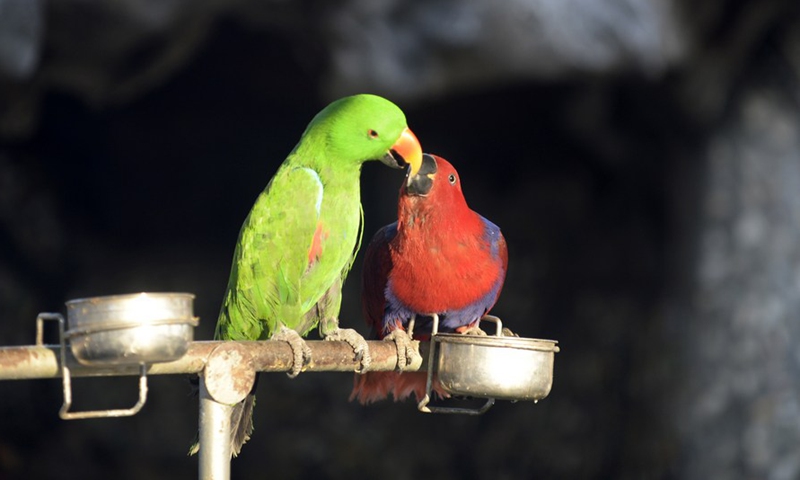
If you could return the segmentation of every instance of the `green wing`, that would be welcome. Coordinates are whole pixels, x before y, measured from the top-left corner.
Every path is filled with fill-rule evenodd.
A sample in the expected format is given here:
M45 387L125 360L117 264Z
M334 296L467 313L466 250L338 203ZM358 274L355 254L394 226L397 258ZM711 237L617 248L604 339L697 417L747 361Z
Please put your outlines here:
M258 199L244 223L237 243L227 292L224 299L217 326L215 338L235 340L253 340L270 338L276 330L279 322L303 334L316 325L316 318L307 318L306 313L323 295L327 287L318 292L303 288L303 283L308 281L309 255L319 223L323 196L323 185L317 173L313 169L283 165Z

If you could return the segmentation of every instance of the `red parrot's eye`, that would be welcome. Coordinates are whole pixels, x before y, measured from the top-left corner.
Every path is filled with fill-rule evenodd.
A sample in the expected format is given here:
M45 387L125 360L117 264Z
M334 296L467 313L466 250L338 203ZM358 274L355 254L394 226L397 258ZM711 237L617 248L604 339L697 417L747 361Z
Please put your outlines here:
M455 174L450 174L448 178L448 180L451 185L455 185L457 179L456 178Z
M379 135L377 131L371 129L368 131L368 135L372 138L377 138Z

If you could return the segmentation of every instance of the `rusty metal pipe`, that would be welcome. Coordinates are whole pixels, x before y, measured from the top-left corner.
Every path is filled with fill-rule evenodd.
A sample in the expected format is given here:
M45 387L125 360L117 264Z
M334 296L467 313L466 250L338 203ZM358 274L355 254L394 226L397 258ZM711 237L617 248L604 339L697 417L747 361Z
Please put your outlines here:
M56 345L0 347L0 380L13 380L61 377L60 347ZM353 372L357 366L351 346L343 342L321 341L307 341L312 353L312 362L306 366L305 371L312 372L328 371ZM280 341L260 341L256 342L239 342L252 356L255 369L260 372L289 372L291 365L291 350L287 343ZM204 369L208 358L212 351L223 342L217 341L190 342L187 354L177 361L147 365L147 375L184 374L199 373ZM68 349L66 353L66 362L73 377L102 376L138 376L140 371L138 366L91 367L80 364ZM372 361L370 371L390 371L397 368L397 351L394 342L368 341ZM427 351L427 342L421 345L421 353ZM428 367L424 361L418 369L423 370ZM423 360L428 356L423 353Z

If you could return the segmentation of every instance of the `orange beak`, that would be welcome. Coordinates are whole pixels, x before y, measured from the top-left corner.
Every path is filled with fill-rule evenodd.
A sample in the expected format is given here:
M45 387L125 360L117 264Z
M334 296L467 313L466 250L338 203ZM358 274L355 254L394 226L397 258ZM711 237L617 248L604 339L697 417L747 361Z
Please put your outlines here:
M397 153L405 162L411 166L410 176L416 175L422 164L422 156L423 154L421 146L415 134L407 127L402 133L396 143L392 146L391 150Z

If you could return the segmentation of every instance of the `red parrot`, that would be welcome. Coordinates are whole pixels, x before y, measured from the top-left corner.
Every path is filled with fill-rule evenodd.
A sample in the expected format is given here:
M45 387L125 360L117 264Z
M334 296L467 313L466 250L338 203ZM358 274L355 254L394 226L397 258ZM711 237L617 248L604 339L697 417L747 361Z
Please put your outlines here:
M410 358L419 354L412 347L411 339L423 339L429 336L432 315L439 316L439 332L480 333L478 322L495 304L503 286L507 269L507 246L499 227L469 208L463 195L458 174L452 165L441 157L425 154L421 167L415 175L409 174L400 189L397 221L380 229L374 236L366 250L362 278L362 307L367 322L372 328L371 338L390 340L397 342L399 372L370 372L356 376L350 400L357 399L363 404L385 399L391 394L397 402L414 393L418 401L425 395L426 372L402 372ZM448 396L433 383L439 396Z

